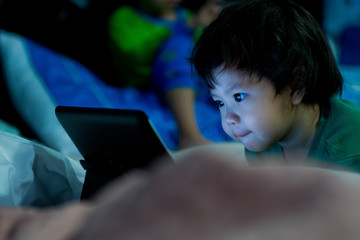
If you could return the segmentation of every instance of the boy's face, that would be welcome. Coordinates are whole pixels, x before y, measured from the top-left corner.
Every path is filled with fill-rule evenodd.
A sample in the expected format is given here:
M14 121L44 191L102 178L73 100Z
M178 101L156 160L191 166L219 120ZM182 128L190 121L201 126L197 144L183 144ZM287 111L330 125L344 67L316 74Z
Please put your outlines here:
M291 136L292 129L296 121L294 108L292 104L292 99L289 91L285 91L279 94L276 94L275 88L270 80L264 77L260 79L258 75L254 73L250 76L248 72L231 69L221 71L222 67L219 67L214 73L216 83L215 88L210 90L212 97L219 107L221 113L222 125L225 132L235 140L242 143L248 150L257 152L265 150L277 142L284 141Z

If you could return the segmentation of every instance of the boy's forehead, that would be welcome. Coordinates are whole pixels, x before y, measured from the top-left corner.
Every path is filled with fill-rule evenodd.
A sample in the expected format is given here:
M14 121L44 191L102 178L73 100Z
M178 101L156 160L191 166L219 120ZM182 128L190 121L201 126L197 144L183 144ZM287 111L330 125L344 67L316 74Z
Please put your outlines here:
M259 81L260 77L255 73L250 73L250 71L243 69L238 69L235 67L224 67L224 65L222 65L213 70L213 75L215 80L217 84L221 84L221 82L225 80L227 82L238 82L239 84L244 83L242 84L254 82L254 80Z

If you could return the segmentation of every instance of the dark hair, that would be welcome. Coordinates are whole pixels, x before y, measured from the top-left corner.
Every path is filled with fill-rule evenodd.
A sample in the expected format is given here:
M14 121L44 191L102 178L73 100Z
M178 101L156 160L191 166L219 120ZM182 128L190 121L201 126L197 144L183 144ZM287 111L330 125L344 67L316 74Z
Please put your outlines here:
M343 79L338 68L331 48L319 24L308 12L298 5L290 1L282 0L240 0L224 8L217 18L206 28L196 43L192 54L191 61L200 77L205 80L209 88L213 88L215 81L213 73L215 69L223 65L223 70L234 67L240 70L245 70L267 78L274 84L277 94L289 87L294 91L299 90L305 90L303 102L308 104L317 103L321 105L326 104L331 96L342 91Z

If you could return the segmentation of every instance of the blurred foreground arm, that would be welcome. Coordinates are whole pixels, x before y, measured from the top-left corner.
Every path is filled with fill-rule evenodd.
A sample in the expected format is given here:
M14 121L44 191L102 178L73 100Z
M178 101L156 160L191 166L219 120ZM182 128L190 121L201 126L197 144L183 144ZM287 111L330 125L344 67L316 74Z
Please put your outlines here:
M67 236L61 239L154 239L158 240L165 239L274 239L310 240L328 239L358 239L360 232L358 225L360 218L360 209L358 205L360 198L359 175L337 171L330 171L312 168L294 168L277 166L257 167L248 167L227 156L209 151L200 150L184 155L186 159L179 159L177 164L169 166L159 166L152 172L135 172L127 178L121 179L108 187L91 202L64 206L58 209L38 210L0 209L1 230L7 225L7 235L0 231L3 236L12 236L8 239L46 239L44 233L52 231L51 239L60 239L58 236ZM6 219L14 219L9 224Z

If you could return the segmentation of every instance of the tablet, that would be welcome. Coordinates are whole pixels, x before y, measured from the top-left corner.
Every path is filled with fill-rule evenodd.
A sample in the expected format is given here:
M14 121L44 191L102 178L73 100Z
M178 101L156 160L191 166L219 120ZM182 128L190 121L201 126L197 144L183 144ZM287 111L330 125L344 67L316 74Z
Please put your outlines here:
M146 169L160 159L168 159L172 162L172 158L170 153L160 138L147 115L143 111L137 110L133 110L102 108L76 107L64 106L57 106L55 110L57 118L77 148L84 158L81 162L86 171L86 175L82 194L82 198L87 198L107 182L134 169Z

